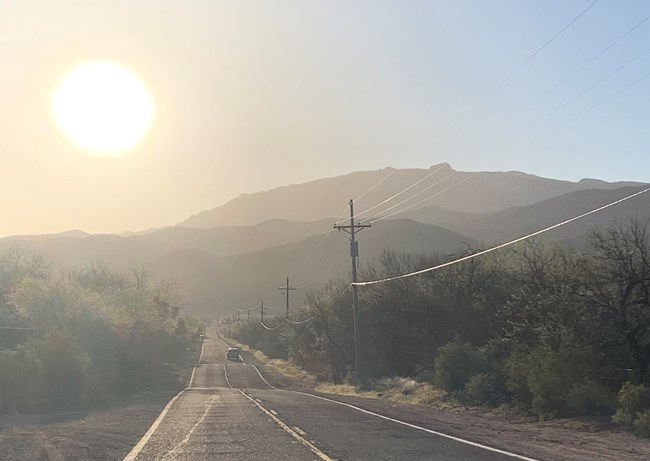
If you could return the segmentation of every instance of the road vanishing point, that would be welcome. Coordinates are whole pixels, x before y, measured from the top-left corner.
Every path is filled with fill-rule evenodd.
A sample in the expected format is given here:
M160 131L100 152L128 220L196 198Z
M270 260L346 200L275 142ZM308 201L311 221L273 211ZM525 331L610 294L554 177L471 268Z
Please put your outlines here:
M277 388L267 381L262 370L244 360L237 362L225 360L227 345L217 335L216 329L211 327L203 344L200 360L193 371L189 386L173 398L124 461L199 460L253 461L264 460L380 460L489 461L536 460L437 432L434 428L422 427L337 400L335 396L327 396Z

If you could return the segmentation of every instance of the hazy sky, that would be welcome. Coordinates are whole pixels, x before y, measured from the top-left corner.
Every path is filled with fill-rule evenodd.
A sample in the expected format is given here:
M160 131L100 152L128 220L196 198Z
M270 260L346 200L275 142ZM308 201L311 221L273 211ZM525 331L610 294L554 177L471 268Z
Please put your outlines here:
M510 73L594 0L588 0L278 1L184 1L0 0L0 210L0 235L53 232L76 228L92 232L135 230L178 222L192 213L214 207L240 194L352 171L392 167L425 167L444 161L461 170L518 170L554 178L650 181L650 76L573 122L567 122L650 72L650 53L645 54L550 117L550 113L650 47L650 19L541 101L535 100L650 14L648 0L601 0L510 79L503 81ZM144 80L156 100L157 115L149 136L136 151L117 157L93 157L79 151L63 137L50 119L48 95L62 73L82 60L107 57L129 67Z

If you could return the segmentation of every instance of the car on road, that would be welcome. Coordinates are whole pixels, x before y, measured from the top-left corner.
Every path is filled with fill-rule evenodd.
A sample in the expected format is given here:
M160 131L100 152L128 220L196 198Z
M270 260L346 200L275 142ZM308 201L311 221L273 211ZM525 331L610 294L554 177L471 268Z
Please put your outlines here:
M240 361L240 352L238 348L230 347L227 351L226 356L228 360L231 360Z

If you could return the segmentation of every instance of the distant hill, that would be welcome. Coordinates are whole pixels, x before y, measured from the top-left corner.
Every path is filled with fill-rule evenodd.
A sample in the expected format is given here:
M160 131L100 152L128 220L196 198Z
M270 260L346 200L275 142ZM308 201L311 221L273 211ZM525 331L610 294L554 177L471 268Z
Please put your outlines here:
M533 232L563 221L615 201L645 188L645 187L625 187L613 190L591 189L572 192L527 206L510 208L495 213L485 214L462 214L445 212L434 208L423 209L411 214L411 218L424 222L438 222L445 227L486 243L501 242ZM646 194L634 198L602 211L586 217L540 236L544 241L569 240L576 241L584 238L585 234L596 228L605 228L615 223L627 223L633 218L644 220L650 219L650 195Z
M310 236L327 232L334 223L334 219L324 219L312 222L293 222L282 219L274 219L251 226L225 226L207 229L179 227L170 227L142 235L134 235L129 238L139 241L155 241L166 247L168 251L193 248L202 250L218 256L256 251L266 248L303 240Z
M291 285L301 287L292 298L297 306L305 293L332 278L349 277L350 265L348 235L332 230L335 218L348 216L348 200L381 183L355 203L357 218L371 218L418 192L422 192L416 199L397 206L398 210L461 181L467 181L443 194L425 201L393 218L379 221L359 234L361 267L388 249L411 254L454 253L468 245L474 248L524 235L612 202L645 187L637 183L609 183L592 179L575 182L552 180L517 172L477 173L456 172L446 163L424 170L383 170L354 173L242 196L223 205L193 216L180 225L117 235L92 235L78 230L49 235L15 236L0 239L0 252L14 246L37 251L49 261L67 269L98 261L121 270L143 265L157 275L174 278L184 292L192 312L208 315L231 313L235 307L257 306L263 298L272 306L282 304L280 287L291 274ZM597 227L607 227L613 222L628 222L631 218L650 219L650 198L641 196L547 234L544 239L582 243L586 232ZM394 200L372 209L368 208L394 196ZM413 186L427 175L431 177Z
M184 292L193 310L208 315L216 313L231 313L233 309L259 305L262 298L271 306L282 305L282 294L278 289L285 282L285 276L290 274L293 287L308 284L293 294L294 301L298 304L307 290L315 288L332 278L349 277L350 266L348 235L331 232L312 258L307 260L324 236L313 236L301 242L281 246L247 254L227 256L220 258L199 250L182 250L165 255L151 262L149 266L155 274L174 278ZM466 243L475 246L476 242L470 238L439 227L415 222L410 220L386 220L359 234L360 248L360 261L362 266L378 256L386 249L402 252L419 254L440 252L444 254L455 252ZM305 261L309 261L299 272L294 273Z
M431 205L436 205L450 210L476 213L493 212L515 206L524 206L574 191L594 188L609 189L641 185L633 182L610 183L591 179L574 182L549 179L518 172L457 172L447 164L439 164L427 169L410 169L396 170L389 168L382 170L357 172L342 176L321 179L301 184L280 187L266 191L243 195L220 206L194 215L183 222L179 226L194 228L210 228L232 225L251 225L277 218L303 222L314 221L328 217L335 218L345 213L345 206L351 198L358 196L390 174L383 182L360 199L355 206L358 213L405 189L435 170L440 170L426 180L399 196L402 201L411 195L422 191L439 181L444 180L439 185L424 192L415 201L420 200L461 181L468 180L457 187L427 201L415 209ZM375 208L372 213L378 213L389 206Z
M238 226L209 229L192 229L176 227L169 227L142 235L125 235L87 234L79 231L57 234L25 236L16 236L0 239L0 251L17 246L26 249L37 251L49 261L67 267L76 267L85 265L92 261L101 261L110 266L122 269L146 263L154 259L174 251L188 249L198 249L216 256L245 253L303 240L313 235L325 233L332 228L333 219L305 223L295 223L284 220L274 220L247 227Z

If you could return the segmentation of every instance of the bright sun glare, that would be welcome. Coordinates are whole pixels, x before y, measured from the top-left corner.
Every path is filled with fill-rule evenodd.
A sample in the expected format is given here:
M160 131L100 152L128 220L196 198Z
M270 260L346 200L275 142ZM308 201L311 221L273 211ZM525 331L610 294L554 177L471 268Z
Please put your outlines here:
M133 149L140 143L146 134L153 120L155 109L153 100L147 87L136 75L126 68L110 60L93 60L80 63L64 74L54 88L50 96L50 105L52 116L64 135L85 152L95 155L114 155L123 153Z

